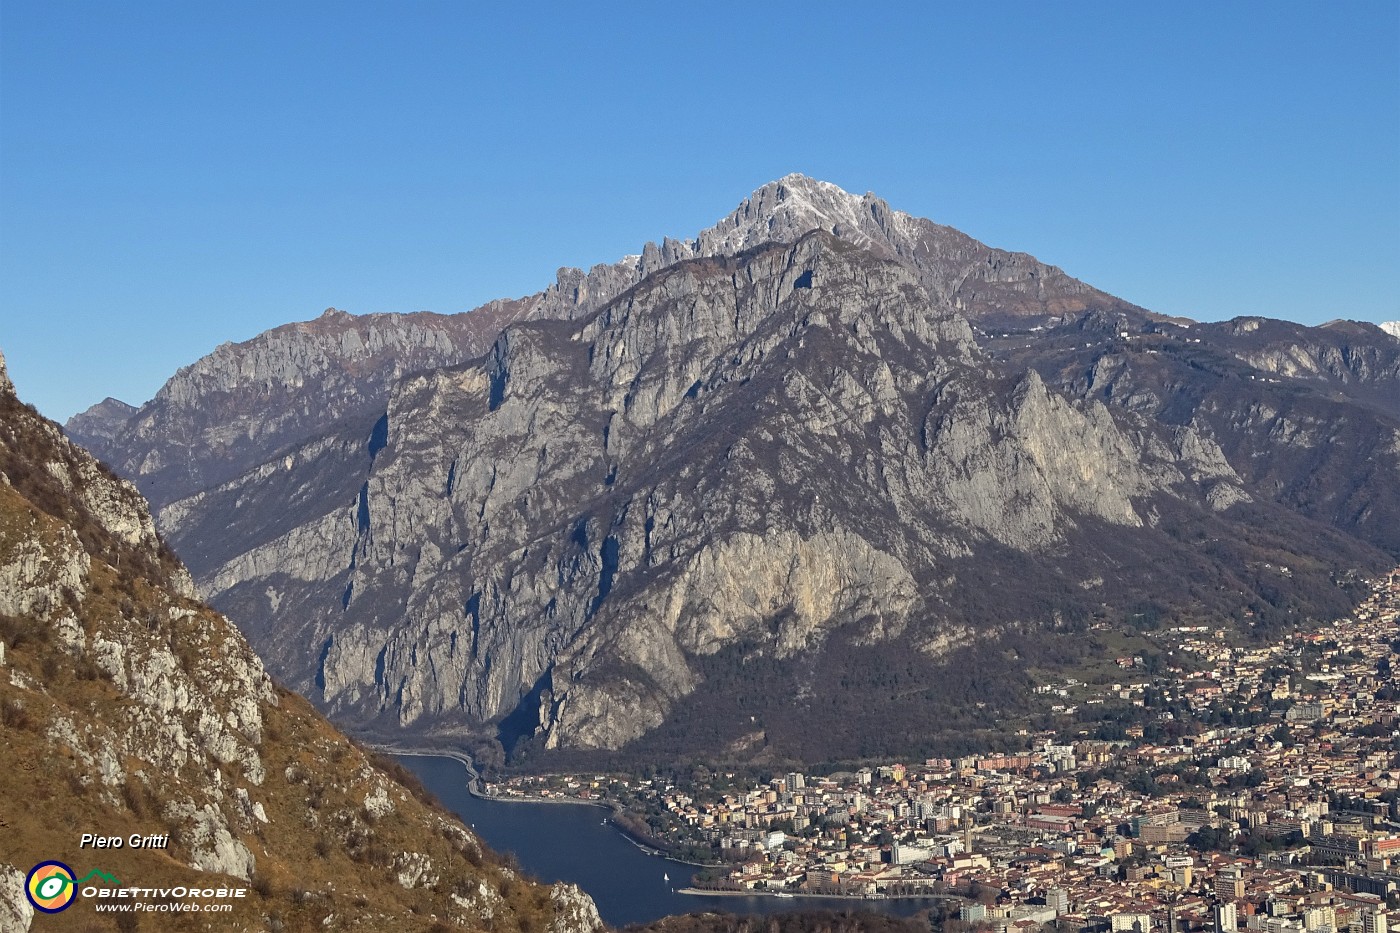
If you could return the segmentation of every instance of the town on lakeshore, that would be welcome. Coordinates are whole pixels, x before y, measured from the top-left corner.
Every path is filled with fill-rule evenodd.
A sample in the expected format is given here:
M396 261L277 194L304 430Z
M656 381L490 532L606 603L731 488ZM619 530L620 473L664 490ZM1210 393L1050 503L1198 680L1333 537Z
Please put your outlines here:
M1268 644L1232 644L1225 632L1202 626L1167 629L1169 662L1148 666L1140 656L1119 658L1123 681L1097 688L1072 679L1039 687L1067 717L1084 704L1135 709L1131 723L1107 717L1073 735L1027 733L1025 751L876 765L822 776L791 771L759 782L734 771L699 768L687 779L605 775L520 775L487 787L487 794L505 799L587 801L613 807L613 821L637 840L700 865L691 887L702 891L871 898L941 897L959 920L997 930L1028 930L1053 922L1059 930L1238 930L1386 933L1392 910L1400 918L1400 676L1400 581L1399 568L1377 582L1350 616L1314 630L1291 632Z

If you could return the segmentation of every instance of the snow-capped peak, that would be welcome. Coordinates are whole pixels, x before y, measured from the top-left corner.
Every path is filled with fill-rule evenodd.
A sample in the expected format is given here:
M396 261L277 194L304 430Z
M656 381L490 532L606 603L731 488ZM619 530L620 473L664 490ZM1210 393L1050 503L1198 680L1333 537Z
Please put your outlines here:
M703 257L731 256L769 242L793 243L814 230L823 230L843 240L888 256L913 255L920 238L925 235L922 222L893 208L872 193L856 196L831 183L793 173L761 186L718 223L689 240L664 239L660 246L649 242L640 256L628 256L613 264L599 264L585 273L575 269L565 269L532 309L529 316L567 318L602 304L649 274L684 260Z
M856 243L886 242L908 232L913 219L892 209L874 194L854 195L834 184L794 173L764 185L747 198L729 215L698 235L692 246L698 255L732 254L769 241L792 242L811 230L821 229Z

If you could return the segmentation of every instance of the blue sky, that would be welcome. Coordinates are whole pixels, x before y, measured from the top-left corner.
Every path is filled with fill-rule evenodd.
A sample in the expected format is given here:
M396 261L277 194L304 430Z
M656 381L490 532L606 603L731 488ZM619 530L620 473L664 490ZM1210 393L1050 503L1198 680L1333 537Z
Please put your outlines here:
M853 3L546 4L235 2L189 3L5 0L0 6L0 342L21 395L60 420L109 394L139 405L172 373L218 345L334 306L353 312L462 309L543 288L558 266L611 261L665 235L692 236L761 184L794 170L884 197L895 207L957 227L997 247L1026 250L1084 280L1154 310L1210 320L1255 313L1317 323L1340 316L1381 322L1400 315L1400 3L886 3L873 12Z

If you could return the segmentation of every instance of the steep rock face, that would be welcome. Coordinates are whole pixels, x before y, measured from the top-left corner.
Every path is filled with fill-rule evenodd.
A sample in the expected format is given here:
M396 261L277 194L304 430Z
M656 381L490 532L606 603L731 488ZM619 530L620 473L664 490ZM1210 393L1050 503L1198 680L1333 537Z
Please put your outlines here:
M1400 550L1400 422L1400 344L1370 324L1342 321L1315 327L1251 317L1213 324L1136 324L1120 318L1091 314L1061 327L988 341L988 350L1011 366L1035 368L1049 383L1077 397L1127 409L1166 424L1193 425L1214 439L1253 495L1331 525L1396 555Z
M1262 375L1286 377L1346 396L1355 401L1368 403L1390 414L1400 414L1400 347L1385 339L1373 325L1350 321L1335 321L1316 327L1258 318L1239 318L1218 324L1203 325L1202 332L1213 346L1221 348Z
M462 825L420 801L292 694L277 689L244 638L225 619L194 601L188 575L156 537L147 507L134 487L111 474L13 395L0 357L0 689L0 741L7 766L0 780L0 824L6 828L0 873L0 928L27 931L35 915L23 893L24 872L38 861L56 858L89 869L98 855L79 847L79 833L169 835L169 849L111 849L100 854L100 868L131 886L251 887L221 922L242 929L282 930L471 928L560 933L597 933L602 926L588 898L572 887L527 885L482 848ZM206 929L196 914L163 914L162 929ZM79 900L63 918L90 916L91 907Z
M25 873L11 866L0 865L0 928L7 930L25 931L29 929L36 911L24 896Z
M1114 573L1114 559L1097 542L1122 533L1171 562L1193 560L1189 545L1155 529L1160 522L1227 528L1251 498L1211 437L1188 424L1169 428L1052 392L1036 374L1009 376L987 368L965 319L933 301L909 268L821 232L792 244L669 266L584 318L514 325L477 363L407 378L391 396L383 445L368 463L362 487L323 515L201 574L201 586L289 665L286 671L347 721L430 733L492 728L506 745L531 740L547 748L614 748L645 737L706 685L706 658L732 652L794 665L822 655L828 643L901 644L933 658L972 631L1012 624L1041 583L1013 569L1029 558L1077 578ZM1000 572L1005 606L968 610L967 601ZM1166 597L1181 578L1168 574L1134 584L1133 598ZM1364 562L1375 557L1329 540L1330 558ZM1269 544L1292 553L1283 534Z

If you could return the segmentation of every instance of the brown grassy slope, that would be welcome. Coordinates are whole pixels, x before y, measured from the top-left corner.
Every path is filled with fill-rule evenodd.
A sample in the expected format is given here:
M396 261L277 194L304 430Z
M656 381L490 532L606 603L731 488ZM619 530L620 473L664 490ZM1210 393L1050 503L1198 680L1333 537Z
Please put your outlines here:
M35 930L489 930L495 933L590 933L598 924L586 898L528 881L484 849L460 822L390 775L297 696L275 688L235 627L188 596L182 568L154 536L144 504L130 486L115 479L0 385L0 678L0 874L12 882L40 860L62 859L81 876L96 867L135 887L244 887L250 891L229 913L106 915L83 899L61 914L34 918ZM168 850L79 849L82 832L119 836L170 833Z

